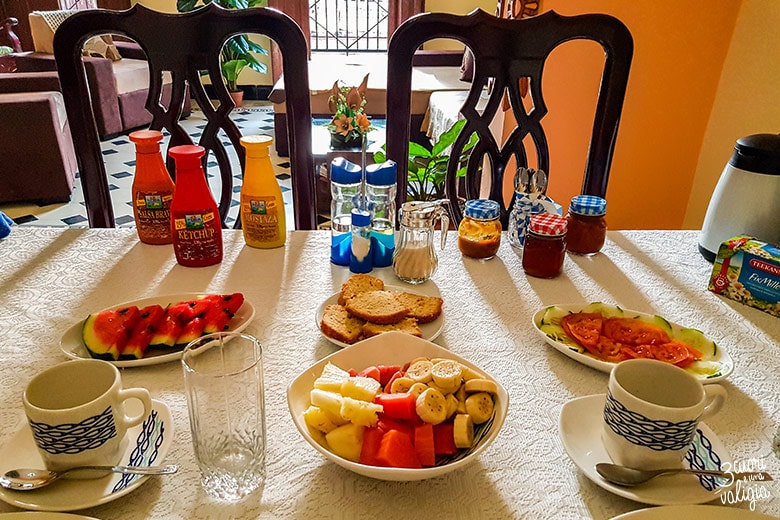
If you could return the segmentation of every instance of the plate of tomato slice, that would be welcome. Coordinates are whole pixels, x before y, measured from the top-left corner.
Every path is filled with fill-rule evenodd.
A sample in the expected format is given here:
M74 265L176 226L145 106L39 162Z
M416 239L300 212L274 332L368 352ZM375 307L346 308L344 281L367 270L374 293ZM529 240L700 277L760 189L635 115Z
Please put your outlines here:
M719 381L726 378L733 370L733 360L726 351L698 330L673 323L662 317L598 302L588 304L568 305L552 305L539 310L533 317L533 325L546 342L565 355L592 368L609 373L616 363L633 358L651 358L677 365L706 383Z

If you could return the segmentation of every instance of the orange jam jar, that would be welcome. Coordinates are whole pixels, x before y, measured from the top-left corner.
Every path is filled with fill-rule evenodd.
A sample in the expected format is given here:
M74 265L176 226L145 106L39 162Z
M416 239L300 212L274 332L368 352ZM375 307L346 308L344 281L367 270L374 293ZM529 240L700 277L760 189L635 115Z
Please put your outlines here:
M483 199L476 199L465 202L464 216L458 228L458 246L462 254L469 257L479 259L490 259L497 253L500 243L502 227L499 219L500 213L500 207L497 201Z
M563 266L566 249L567 219L556 214L544 213L530 216L522 259L522 265L526 274L534 277L545 278L553 278L560 274Z
M567 250L572 253L583 255L591 255L599 253L605 242L607 227L605 216L606 212L606 200L600 197L588 195L580 195L572 198L567 216L568 223L567 242Z

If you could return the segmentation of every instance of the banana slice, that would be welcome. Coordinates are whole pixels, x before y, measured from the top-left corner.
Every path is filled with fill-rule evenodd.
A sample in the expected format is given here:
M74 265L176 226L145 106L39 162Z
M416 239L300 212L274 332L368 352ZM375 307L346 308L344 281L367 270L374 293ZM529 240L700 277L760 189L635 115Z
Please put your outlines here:
M459 402L453 393L448 393L445 397L447 407L446 410L446 418L448 419L454 415L457 411L459 406Z
M475 424L481 424L487 421L493 416L494 404L491 394L484 392L480 392L469 395L466 399L465 404L467 413L472 419Z
M424 383L415 383L409 388L408 392L416 397L417 397L421 394L426 390L428 389L428 385Z
M447 416L447 404L444 395L439 391L433 388L429 388L418 396L416 402L416 411L418 415L424 422L432 424L438 424L444 421Z
M429 359L418 359L410 365L406 372L405 376L413 380L414 382L427 383L432 380L431 370L433 365Z
M492 394L498 394L498 388L497 384L493 381L486 379L480 378L475 379L471 379L466 381L464 385L466 393L485 392Z
M461 385L456 391L453 395L455 396L458 402L457 413L467 413L465 405L465 401L467 396L465 389L465 385Z
M454 391L460 386L462 380L462 365L456 361L452 360L444 360L432 365L431 374L434 383L448 394Z
M472 379L476 379L485 378L483 376L467 366L462 366L462 375L464 382Z
M453 427L453 432L454 442L457 448L471 448L474 442L474 423L472 417L467 414L457 414L455 417Z
M401 393L408 392L412 386L416 382L411 379L407 377L399 377L394 380L391 385L390 390L391 393Z

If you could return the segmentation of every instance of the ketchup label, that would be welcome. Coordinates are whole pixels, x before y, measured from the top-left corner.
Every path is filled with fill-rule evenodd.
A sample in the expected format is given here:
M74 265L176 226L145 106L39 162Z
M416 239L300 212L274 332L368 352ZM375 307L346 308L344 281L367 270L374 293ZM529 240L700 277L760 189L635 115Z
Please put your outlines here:
M220 261L222 254L222 247L220 221L212 210L202 212L196 212L178 213L173 215L174 243L176 255L181 260L195 262L213 259Z

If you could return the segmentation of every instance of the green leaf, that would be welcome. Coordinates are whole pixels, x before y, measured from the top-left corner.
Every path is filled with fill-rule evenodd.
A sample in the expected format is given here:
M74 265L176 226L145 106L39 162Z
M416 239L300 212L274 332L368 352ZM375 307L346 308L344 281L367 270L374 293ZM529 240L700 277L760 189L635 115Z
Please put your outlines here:
M432 155L439 155L455 141L466 123L466 119L460 119L452 127L441 135L437 143L433 146Z
M431 157L431 152L420 144L414 142L410 142L409 147L409 155L410 159L418 157L424 157L426 158Z
M375 151L373 155L373 159L376 164L380 164L386 161L387 160L384 151Z

